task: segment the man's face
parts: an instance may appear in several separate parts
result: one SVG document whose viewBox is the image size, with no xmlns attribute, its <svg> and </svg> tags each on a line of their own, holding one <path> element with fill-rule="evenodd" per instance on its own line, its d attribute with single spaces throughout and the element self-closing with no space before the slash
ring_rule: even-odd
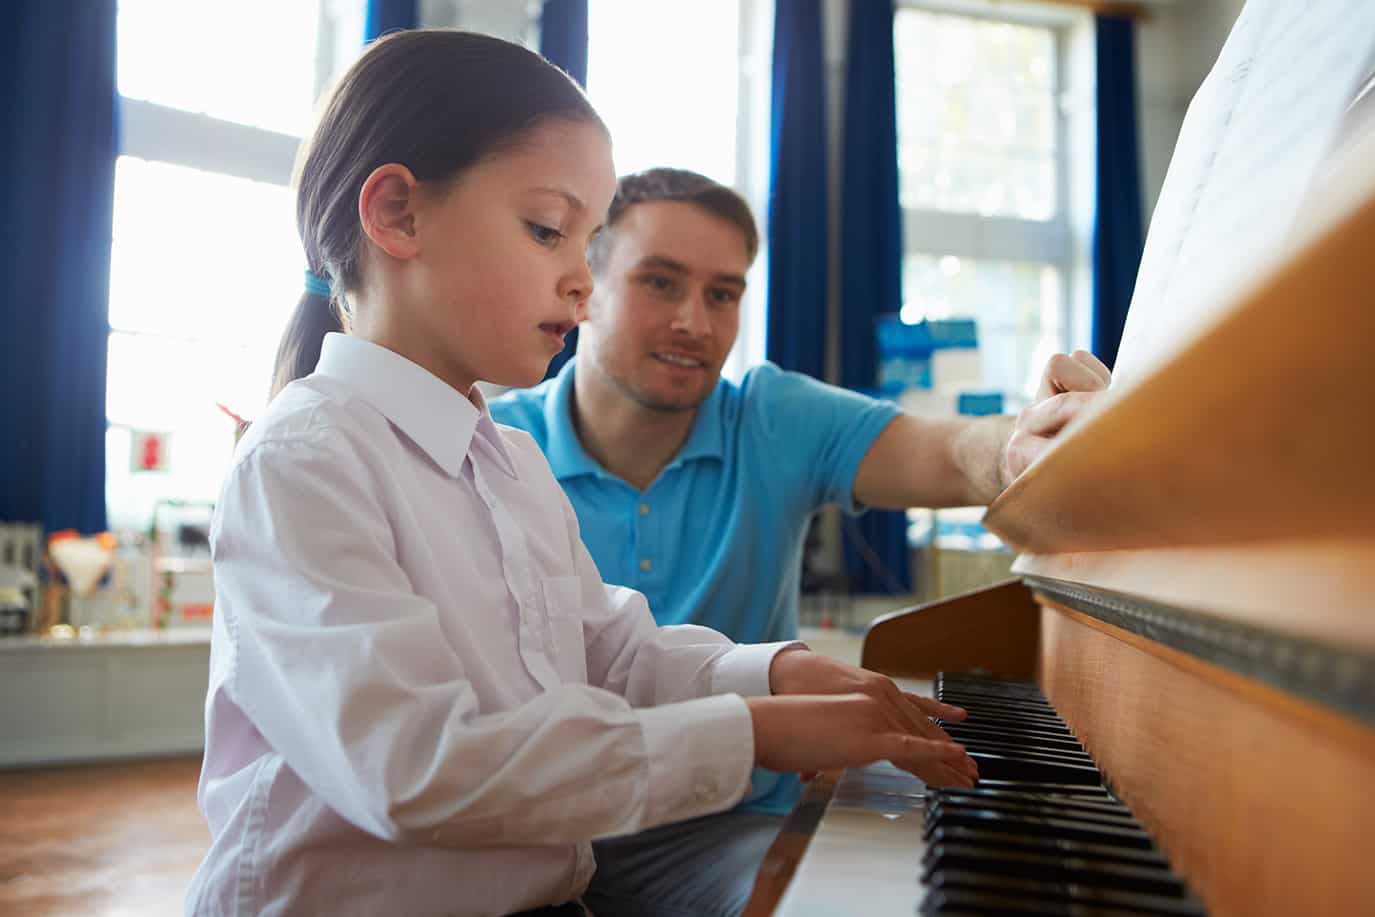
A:
<svg viewBox="0 0 1375 917">
<path fill-rule="evenodd" d="M 732 223 L 688 202 L 655 201 L 631 205 L 614 225 L 605 263 L 598 275 L 579 339 L 579 366 L 601 374 L 626 396 L 644 407 L 664 411 L 692 410 L 711 394 L 738 332 L 739 308 L 749 261 L 744 233 Z"/>
</svg>

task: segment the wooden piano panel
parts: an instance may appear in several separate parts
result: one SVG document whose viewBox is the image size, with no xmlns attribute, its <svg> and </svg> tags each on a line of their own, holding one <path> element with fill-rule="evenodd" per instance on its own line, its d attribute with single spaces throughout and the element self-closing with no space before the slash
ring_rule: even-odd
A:
<svg viewBox="0 0 1375 917">
<path fill-rule="evenodd" d="M 1043 690 L 1138 817 L 1167 852 L 1174 867 L 1186 876 L 1214 916 L 1375 914 L 1375 874 L 1367 845 L 1375 826 L 1375 730 L 1319 706 L 1067 608 L 1049 603 L 1042 611 L 1040 680 Z"/>
</svg>

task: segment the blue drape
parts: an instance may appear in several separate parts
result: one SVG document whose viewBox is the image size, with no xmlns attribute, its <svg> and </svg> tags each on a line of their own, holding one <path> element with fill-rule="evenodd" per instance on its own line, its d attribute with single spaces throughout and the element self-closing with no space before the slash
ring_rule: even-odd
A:
<svg viewBox="0 0 1375 917">
<path fill-rule="evenodd" d="M 768 230 L 766 356 L 781 367 L 825 378 L 827 287 L 827 179 L 822 16 L 820 0 L 790 0 L 776 4 L 772 66 L 771 160 Z"/>
<path fill-rule="evenodd" d="M 41 521 L 48 531 L 71 527 L 88 534 L 106 528 L 105 482 L 106 386 L 109 275 L 116 149 L 116 0 L 10 0 L 0 35 L 0 76 L 6 89 L 0 104 L 0 207 L 4 226 L 0 249 L 0 492 L 0 520 Z"/>
<path fill-rule="evenodd" d="M 365 19 L 364 42 L 369 42 L 390 31 L 416 28 L 418 24 L 418 0 L 368 0 Z"/>
<path fill-rule="evenodd" d="M 1143 230 L 1138 141 L 1134 33 L 1134 23 L 1127 17 L 1099 15 L 1096 20 L 1096 82 L 1097 104 L 1096 203 L 1093 252 L 1094 263 L 1092 351 L 1109 366 L 1114 363 L 1135 284 L 1143 247 Z"/>
<path fill-rule="evenodd" d="M 841 250 L 841 383 L 851 389 L 872 389 L 877 383 L 877 315 L 897 313 L 901 307 L 902 217 L 899 194 L 893 17 L 893 0 L 851 0 L 844 113 Z M 872 511 L 846 526 L 845 559 L 852 593 L 910 593 L 911 585 L 906 513 L 899 511 Z"/>
<path fill-rule="evenodd" d="M 581 85 L 586 87 L 588 60 L 588 0 L 544 0 L 540 20 L 540 53 L 547 59 L 564 70 Z M 553 358 L 546 372 L 546 378 L 552 378 L 576 352 L 579 329 L 575 328 L 566 336 L 564 349 Z"/>
</svg>

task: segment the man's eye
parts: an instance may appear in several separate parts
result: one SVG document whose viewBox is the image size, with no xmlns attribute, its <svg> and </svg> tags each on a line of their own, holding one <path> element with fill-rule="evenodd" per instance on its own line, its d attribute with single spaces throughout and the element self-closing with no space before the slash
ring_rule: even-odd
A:
<svg viewBox="0 0 1375 917">
<path fill-rule="evenodd" d="M 551 245 L 564 236 L 563 234 L 553 228 L 531 221 L 526 221 L 526 224 L 533 238 L 542 245 Z"/>
<path fill-rule="evenodd" d="M 644 283 L 652 289 L 659 292 L 665 292 L 671 290 L 674 285 L 671 279 L 662 275 L 647 275 L 644 279 Z"/>
<path fill-rule="evenodd" d="M 736 290 L 723 288 L 721 289 L 715 289 L 710 292 L 710 296 L 713 303 L 720 305 L 729 305 L 738 302 L 740 297 Z"/>
</svg>

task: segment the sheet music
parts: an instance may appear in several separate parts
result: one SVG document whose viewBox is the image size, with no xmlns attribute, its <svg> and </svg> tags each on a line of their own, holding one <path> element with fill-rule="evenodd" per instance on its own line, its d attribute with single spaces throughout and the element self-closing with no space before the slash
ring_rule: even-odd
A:
<svg viewBox="0 0 1375 917">
<path fill-rule="evenodd" d="M 1375 0 L 1248 0 L 1214 67 L 1189 106 L 1152 220 L 1115 370 L 1116 382 L 1137 378 L 1231 302 L 1240 288 L 1259 279 L 1287 253 L 1289 236 L 1313 176 L 1341 130 L 1345 112 L 1375 58 Z"/>
</svg>

